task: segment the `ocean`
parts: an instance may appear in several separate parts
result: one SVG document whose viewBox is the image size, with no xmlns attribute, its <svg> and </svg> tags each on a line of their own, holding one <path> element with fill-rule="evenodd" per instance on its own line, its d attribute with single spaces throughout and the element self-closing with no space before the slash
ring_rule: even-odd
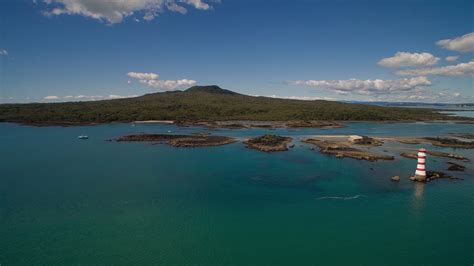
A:
<svg viewBox="0 0 474 266">
<path fill-rule="evenodd" d="M 471 265 L 474 261 L 474 150 L 442 148 L 422 144 L 424 148 L 461 154 L 472 161 L 464 163 L 466 172 L 448 172 L 465 180 L 438 180 L 425 184 L 413 183 L 407 178 L 415 172 L 416 160 L 400 157 L 398 152 L 404 148 L 414 150 L 422 146 L 393 143 L 377 149 L 381 152 L 386 149 L 397 158 L 393 161 L 366 162 L 348 158 L 340 159 L 323 154 L 298 141 L 303 137 L 319 134 L 360 134 L 374 136 L 431 136 L 474 132 L 474 125 L 449 123 L 348 123 L 346 128 L 330 129 L 212 129 L 154 124 L 113 124 L 77 127 L 33 127 L 0 122 L 0 265 L 124 264 L 197 265 Z M 119 143 L 106 140 L 132 133 L 168 133 L 179 134 L 203 132 L 242 139 L 263 134 L 291 135 L 295 140 L 295 147 L 287 152 L 265 153 L 248 149 L 240 142 L 224 146 L 200 148 L 175 148 L 163 144 L 137 143 Z M 448 159 L 427 156 L 427 169 L 446 171 Z M 401 181 L 397 183 L 389 180 L 393 175 L 401 175 Z M 77 135 L 88 134 L 89 140 L 78 140 Z"/>
</svg>

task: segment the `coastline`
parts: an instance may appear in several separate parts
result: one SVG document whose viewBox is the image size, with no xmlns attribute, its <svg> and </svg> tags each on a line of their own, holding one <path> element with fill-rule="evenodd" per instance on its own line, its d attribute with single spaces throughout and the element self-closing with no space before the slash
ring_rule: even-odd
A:
<svg viewBox="0 0 474 266">
<path fill-rule="evenodd" d="M 126 121 L 94 122 L 55 121 L 42 121 L 38 122 L 18 121 L 0 121 L 0 123 L 11 123 L 36 127 L 53 127 L 57 126 L 62 127 L 87 126 L 91 126 L 111 124 L 124 124 L 128 123 L 133 124 L 154 124 L 175 125 L 184 127 L 195 126 L 204 126 L 209 128 L 222 129 L 226 128 L 229 129 L 260 128 L 268 128 L 272 129 L 283 128 L 320 128 L 325 129 L 345 127 L 347 123 L 367 123 L 386 124 L 403 123 L 408 124 L 425 123 L 466 124 L 474 124 L 474 119 L 454 120 L 387 120 L 383 121 L 377 120 L 312 120 L 313 124 L 302 124 L 307 122 L 306 121 L 296 120 L 283 120 L 279 121 L 261 120 L 233 120 L 211 121 L 187 121 L 165 120 L 148 120 Z M 301 121 L 302 123 L 298 125 Z"/>
</svg>

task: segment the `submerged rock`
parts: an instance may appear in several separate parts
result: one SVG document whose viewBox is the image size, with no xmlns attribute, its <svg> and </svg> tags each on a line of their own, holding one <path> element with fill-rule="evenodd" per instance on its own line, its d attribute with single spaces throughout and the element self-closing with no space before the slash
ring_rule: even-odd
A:
<svg viewBox="0 0 474 266">
<path fill-rule="evenodd" d="M 413 159 L 417 159 L 417 154 L 415 153 L 400 153 L 400 156 L 407 158 Z"/>
<path fill-rule="evenodd" d="M 391 181 L 399 182 L 400 180 L 400 176 L 393 176 L 392 178 L 391 176 Z"/>
<path fill-rule="evenodd" d="M 448 162 L 446 163 L 450 165 L 448 168 L 449 171 L 463 171 L 465 170 L 465 166 L 452 162 Z"/>
</svg>

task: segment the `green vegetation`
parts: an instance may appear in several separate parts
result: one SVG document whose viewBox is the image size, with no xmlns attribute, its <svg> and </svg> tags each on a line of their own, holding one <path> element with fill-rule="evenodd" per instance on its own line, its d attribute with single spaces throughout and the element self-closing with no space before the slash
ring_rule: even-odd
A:
<svg viewBox="0 0 474 266">
<path fill-rule="evenodd" d="M 265 135 L 251 139 L 247 141 L 249 143 L 261 145 L 277 145 L 288 140 L 289 140 L 289 138 L 275 135 L 273 135 L 267 134 L 269 135 Z"/>
<path fill-rule="evenodd" d="M 185 91 L 178 91 L 149 94 L 134 98 L 84 102 L 48 103 L 14 104 L 0 104 L 0 122 L 11 122 L 47 124 L 126 122 L 141 120 L 209 121 L 240 120 L 275 121 L 299 120 L 303 121 L 316 120 L 334 120 L 345 121 L 349 120 L 370 121 L 431 120 L 456 119 L 429 109 L 386 107 L 318 100 L 314 101 L 307 101 L 248 96 L 222 89 L 217 86 L 195 86 Z"/>
</svg>

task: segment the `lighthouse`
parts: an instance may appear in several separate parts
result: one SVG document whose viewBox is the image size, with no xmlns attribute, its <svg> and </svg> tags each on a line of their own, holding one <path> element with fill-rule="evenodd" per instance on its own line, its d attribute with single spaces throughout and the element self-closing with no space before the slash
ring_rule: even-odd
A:
<svg viewBox="0 0 474 266">
<path fill-rule="evenodd" d="M 425 165 L 426 161 L 426 151 L 424 148 L 420 148 L 418 151 L 418 156 L 417 167 L 415 173 L 414 179 L 417 181 L 426 181 L 426 169 Z"/>
</svg>

